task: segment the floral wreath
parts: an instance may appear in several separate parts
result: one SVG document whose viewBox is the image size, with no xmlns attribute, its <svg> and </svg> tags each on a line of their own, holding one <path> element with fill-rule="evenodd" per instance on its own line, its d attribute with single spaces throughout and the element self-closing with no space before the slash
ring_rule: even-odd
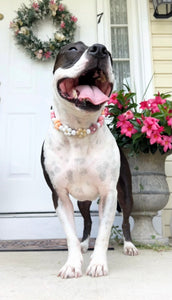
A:
<svg viewBox="0 0 172 300">
<path fill-rule="evenodd" d="M 61 0 L 40 0 L 32 2 L 31 7 L 27 7 L 24 3 L 22 6 L 17 12 L 17 16 L 10 24 L 10 28 L 14 31 L 16 40 L 18 44 L 24 46 L 24 47 L 33 59 L 34 58 L 40 60 L 47 60 L 55 57 L 61 47 L 65 45 L 73 40 L 74 34 L 76 27 L 77 18 L 68 11 L 65 8 L 61 3 Z M 32 27 L 33 23 L 39 20 L 43 20 L 47 15 L 51 16 L 54 24 L 58 26 L 57 30 L 54 34 L 54 39 L 49 38 L 49 41 L 42 41 L 33 34 Z"/>
</svg>

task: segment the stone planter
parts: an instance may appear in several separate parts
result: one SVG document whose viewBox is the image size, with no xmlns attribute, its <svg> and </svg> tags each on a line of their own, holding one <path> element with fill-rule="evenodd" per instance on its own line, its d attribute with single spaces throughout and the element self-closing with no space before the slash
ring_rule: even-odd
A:
<svg viewBox="0 0 172 300">
<path fill-rule="evenodd" d="M 171 220 L 170 227 L 171 231 L 170 242 L 171 247 L 172 245 L 172 213 L 171 215 Z"/>
<path fill-rule="evenodd" d="M 153 217 L 157 215 L 158 211 L 163 209 L 166 205 L 168 201 L 169 197 L 169 190 L 165 174 L 165 160 L 167 156 L 166 154 L 162 155 L 158 151 L 154 154 L 149 153 L 149 154 L 140 153 L 139 155 L 135 155 L 131 157 L 124 151 L 128 159 L 131 171 L 132 177 L 133 201 L 133 209 L 131 214 L 134 219 L 134 228 L 132 232 L 132 239 L 137 242 L 141 244 L 155 244 L 153 243 L 167 244 L 169 239 L 164 238 L 155 231 L 152 221 Z"/>
</svg>

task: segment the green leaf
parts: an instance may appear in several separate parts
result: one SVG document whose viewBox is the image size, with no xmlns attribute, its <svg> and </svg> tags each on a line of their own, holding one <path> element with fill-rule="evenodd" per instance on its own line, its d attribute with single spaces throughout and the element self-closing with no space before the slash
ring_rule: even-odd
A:
<svg viewBox="0 0 172 300">
<path fill-rule="evenodd" d="M 140 132 L 139 132 L 137 133 L 133 135 L 132 134 L 132 139 L 134 143 L 137 139 L 138 139 L 144 134 Z"/>
<path fill-rule="evenodd" d="M 144 190 L 144 187 L 141 183 L 140 186 L 140 191 Z"/>
<path fill-rule="evenodd" d="M 172 135 L 172 128 L 171 128 L 167 125 L 165 126 L 164 127 L 164 132 L 168 133 L 166 134 L 168 135 L 170 135 L 168 136 Z"/>
<path fill-rule="evenodd" d="M 152 114 L 152 117 L 159 119 L 164 118 L 164 113 L 163 112 L 161 113 L 157 112 L 157 113 Z"/>
</svg>

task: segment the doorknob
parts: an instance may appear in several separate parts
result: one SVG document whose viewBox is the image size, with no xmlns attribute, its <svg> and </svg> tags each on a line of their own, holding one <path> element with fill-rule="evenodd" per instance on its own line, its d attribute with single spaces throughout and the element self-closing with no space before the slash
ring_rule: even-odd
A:
<svg viewBox="0 0 172 300">
<path fill-rule="evenodd" d="M 3 20 L 4 16 L 1 12 L 0 15 L 0 20 Z"/>
</svg>

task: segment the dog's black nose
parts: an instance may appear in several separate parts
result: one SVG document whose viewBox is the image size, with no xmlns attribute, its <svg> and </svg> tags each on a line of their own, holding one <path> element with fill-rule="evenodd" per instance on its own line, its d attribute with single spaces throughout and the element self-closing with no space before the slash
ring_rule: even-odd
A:
<svg viewBox="0 0 172 300">
<path fill-rule="evenodd" d="M 108 54 L 108 52 L 105 46 L 101 44 L 93 44 L 90 48 L 89 46 L 88 52 L 90 55 L 101 58 L 106 57 Z"/>
</svg>

